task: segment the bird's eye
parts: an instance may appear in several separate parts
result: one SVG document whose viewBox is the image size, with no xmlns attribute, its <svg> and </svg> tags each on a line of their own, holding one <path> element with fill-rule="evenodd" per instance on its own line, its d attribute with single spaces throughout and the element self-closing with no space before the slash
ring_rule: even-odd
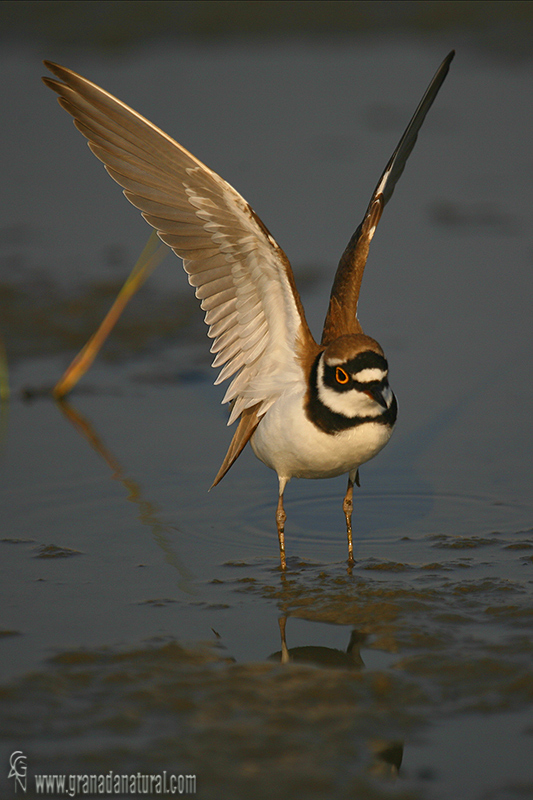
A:
<svg viewBox="0 0 533 800">
<path fill-rule="evenodd" d="M 345 370 L 340 367 L 337 367 L 336 369 L 335 378 L 336 376 L 336 381 L 340 384 L 344 384 L 348 383 L 349 379 L 349 376 Z"/>
</svg>

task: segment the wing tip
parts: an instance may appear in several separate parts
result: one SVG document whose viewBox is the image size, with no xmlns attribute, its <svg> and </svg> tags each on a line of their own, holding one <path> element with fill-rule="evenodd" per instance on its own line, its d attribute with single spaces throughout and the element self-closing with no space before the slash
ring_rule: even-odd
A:
<svg viewBox="0 0 533 800">
<path fill-rule="evenodd" d="M 72 71 L 68 69 L 57 63 L 50 60 L 43 60 L 43 65 L 54 75 L 59 78 L 64 78 L 65 74 L 66 74 Z M 48 78 L 43 78 L 44 81 Z"/>
</svg>

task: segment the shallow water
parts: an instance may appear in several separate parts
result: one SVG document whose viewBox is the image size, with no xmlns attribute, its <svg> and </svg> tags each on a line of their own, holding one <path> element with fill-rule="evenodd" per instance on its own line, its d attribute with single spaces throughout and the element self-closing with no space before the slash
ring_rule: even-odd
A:
<svg viewBox="0 0 533 800">
<path fill-rule="evenodd" d="M 4 175 L 17 177 L 3 213 L 2 270 L 3 335 L 11 366 L 12 399 L 2 418 L 1 631 L 1 761 L 18 749 L 26 753 L 31 780 L 36 774 L 195 773 L 199 797 L 517 798 L 533 796 L 532 746 L 533 506 L 531 495 L 531 238 L 533 118 L 525 101 L 533 85 L 532 63 L 497 61 L 463 45 L 377 232 L 363 286 L 360 317 L 366 330 L 384 345 L 401 409 L 396 433 L 383 453 L 363 469 L 355 504 L 356 566 L 348 570 L 342 509 L 345 479 L 291 483 L 286 492 L 288 573 L 279 574 L 274 523 L 276 477 L 245 451 L 219 487 L 207 493 L 231 437 L 208 364 L 204 332 L 180 270 L 171 261 L 155 273 L 100 360 L 65 406 L 56 405 L 39 387 L 51 387 L 100 313 L 105 297 L 133 263 L 148 234 L 37 80 L 41 70 L 34 52 L 5 51 L 0 57 L 4 71 L 17 77 L 0 88 L 12 120 L 0 155 Z M 312 327 L 320 327 L 335 262 L 366 206 L 369 194 L 430 76 L 453 42 L 376 39 L 371 42 L 273 45 L 164 48 L 118 59 L 70 54 L 68 64 L 115 92 L 162 126 L 230 180 L 248 198 L 292 259 Z M 0 781 L 5 797 L 14 791 L 6 770 Z"/>
</svg>

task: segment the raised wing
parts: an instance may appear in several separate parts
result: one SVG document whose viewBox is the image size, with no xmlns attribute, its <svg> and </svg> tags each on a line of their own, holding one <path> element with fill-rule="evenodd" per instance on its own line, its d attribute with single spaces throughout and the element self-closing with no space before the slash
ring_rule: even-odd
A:
<svg viewBox="0 0 533 800">
<path fill-rule="evenodd" d="M 160 238 L 181 258 L 201 304 L 213 343 L 211 351 L 217 353 L 212 366 L 222 367 L 215 383 L 234 377 L 222 402 L 233 402 L 228 425 L 253 406 L 255 420 L 259 419 L 279 396 L 287 384 L 301 379 L 302 373 L 299 356 L 306 344 L 315 344 L 307 324 L 288 260 L 259 218 L 236 190 L 166 134 L 136 112 L 94 84 L 68 69 L 49 62 L 44 62 L 48 69 L 61 80 L 43 78 L 44 82 L 59 95 L 59 102 L 74 118 L 75 125 L 88 140 L 90 149 L 104 164 L 111 177 L 123 187 L 125 196 L 157 231 Z"/>
<path fill-rule="evenodd" d="M 456 52 L 452 50 L 441 64 L 426 91 L 399 143 L 391 157 L 373 193 L 363 220 L 353 235 L 342 256 L 335 277 L 322 336 L 322 344 L 328 344 L 340 336 L 351 333 L 361 333 L 362 329 L 357 317 L 357 306 L 362 278 L 368 255 L 370 243 L 385 206 L 391 197 L 417 139 L 418 133 L 431 106 L 448 72 L 450 64 Z"/>
</svg>

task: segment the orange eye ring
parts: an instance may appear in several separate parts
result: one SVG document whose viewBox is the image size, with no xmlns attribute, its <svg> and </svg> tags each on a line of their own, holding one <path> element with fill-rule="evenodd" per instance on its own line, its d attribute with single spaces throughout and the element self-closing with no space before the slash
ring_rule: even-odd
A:
<svg viewBox="0 0 533 800">
<path fill-rule="evenodd" d="M 345 370 L 340 367 L 336 367 L 335 375 L 337 383 L 343 385 L 347 384 L 349 380 L 349 376 Z"/>
</svg>

